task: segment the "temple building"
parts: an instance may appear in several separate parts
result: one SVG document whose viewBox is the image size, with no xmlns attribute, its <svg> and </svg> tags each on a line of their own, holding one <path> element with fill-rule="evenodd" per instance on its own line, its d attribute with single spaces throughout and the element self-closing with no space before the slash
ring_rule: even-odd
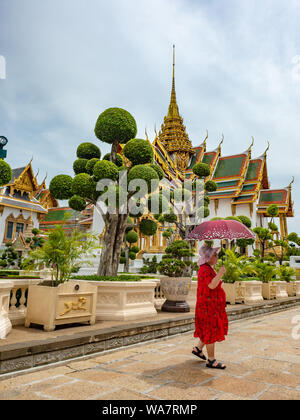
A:
<svg viewBox="0 0 300 420">
<path fill-rule="evenodd" d="M 217 191 L 208 194 L 211 201 L 209 206 L 210 214 L 208 220 L 215 217 L 223 218 L 242 215 L 248 216 L 252 222 L 252 226 L 267 227 L 268 221 L 267 208 L 274 203 L 279 206 L 280 236 L 285 239 L 288 235 L 287 218 L 294 216 L 292 198 L 291 194 L 293 181 L 285 188 L 271 189 L 267 167 L 267 157 L 270 145 L 266 149 L 259 157 L 253 157 L 254 138 L 246 151 L 228 156 L 222 156 L 223 135 L 218 146 L 214 149 L 208 149 L 208 132 L 201 146 L 193 146 L 190 140 L 183 122 L 176 99 L 175 80 L 175 55 L 173 61 L 173 77 L 170 103 L 167 116 L 165 116 L 164 121 L 152 144 L 156 163 L 161 166 L 165 174 L 165 180 L 176 187 L 178 181 L 182 182 L 196 178 L 192 171 L 193 166 L 198 163 L 207 163 L 211 170 L 211 174 L 205 181 L 212 180 L 217 183 Z M 163 248 L 164 244 L 162 238 L 153 238 L 156 244 L 155 248 Z"/>
<path fill-rule="evenodd" d="M 0 234 L 1 248 L 3 250 L 6 243 L 12 243 L 15 249 L 21 255 L 26 255 L 30 248 L 26 239 L 33 237 L 32 228 L 39 228 L 41 220 L 48 211 L 49 208 L 57 207 L 58 203 L 51 195 L 45 184 L 45 178 L 40 185 L 34 172 L 30 161 L 27 166 L 21 167 L 12 170 L 12 178 L 8 184 L 0 188 Z"/>
</svg>

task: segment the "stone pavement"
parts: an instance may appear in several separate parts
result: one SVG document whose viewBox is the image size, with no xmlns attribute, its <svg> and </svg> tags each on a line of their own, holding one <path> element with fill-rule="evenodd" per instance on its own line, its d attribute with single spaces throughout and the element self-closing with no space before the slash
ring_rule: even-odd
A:
<svg viewBox="0 0 300 420">
<path fill-rule="evenodd" d="M 293 318 L 300 315 L 299 307 L 287 311 L 263 316 L 259 318 L 241 320 L 231 323 L 229 335 L 226 342 L 217 345 L 217 358 L 228 365 L 226 371 L 210 370 L 205 367 L 205 363 L 191 354 L 192 347 L 198 343 L 190 332 L 182 335 L 105 354 L 92 357 L 86 360 L 67 362 L 63 365 L 21 375 L 0 381 L 0 400 L 111 400 L 226 400 L 235 399 L 266 400 L 300 399 L 300 317 L 298 321 L 299 329 L 293 322 Z M 293 331 L 298 337 L 291 336 Z"/>
</svg>

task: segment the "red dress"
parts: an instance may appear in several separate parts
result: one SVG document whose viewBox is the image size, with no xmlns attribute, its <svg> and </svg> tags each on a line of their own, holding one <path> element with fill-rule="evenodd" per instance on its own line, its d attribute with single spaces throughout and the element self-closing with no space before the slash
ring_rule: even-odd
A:
<svg viewBox="0 0 300 420">
<path fill-rule="evenodd" d="M 213 278 L 217 275 L 213 268 L 209 264 L 205 264 L 200 267 L 198 275 L 197 302 L 195 312 L 195 330 L 194 337 L 200 339 L 202 343 L 207 344 L 224 341 L 228 331 L 228 319 L 226 311 L 226 296 L 222 286 L 222 282 L 220 282 L 216 289 L 212 290 L 208 286 L 211 282 Z"/>
</svg>

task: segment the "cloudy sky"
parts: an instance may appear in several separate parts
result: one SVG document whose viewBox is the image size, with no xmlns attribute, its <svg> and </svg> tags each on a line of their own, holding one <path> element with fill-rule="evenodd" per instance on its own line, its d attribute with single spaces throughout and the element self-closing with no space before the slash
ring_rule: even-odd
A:
<svg viewBox="0 0 300 420">
<path fill-rule="evenodd" d="M 115 0 L 0 0 L 0 133 L 9 139 L 7 159 L 13 168 L 23 166 L 33 157 L 34 171 L 40 170 L 40 181 L 48 171 L 48 180 L 60 173 L 71 174 L 77 146 L 85 140 L 100 145 L 104 154 L 110 149 L 96 139 L 93 131 L 98 115 L 108 107 L 122 107 L 132 113 L 138 124 L 138 137 L 144 137 L 145 127 L 153 140 L 155 125 L 159 128 L 167 111 L 170 97 L 172 68 L 172 45 L 176 43 L 176 85 L 178 104 L 193 145 L 202 144 L 207 128 L 209 132 L 208 148 L 215 149 L 224 133 L 223 155 L 238 153 L 248 149 L 253 135 L 255 139 L 253 157 L 263 154 L 269 140 L 271 144 L 268 161 L 268 170 L 272 188 L 286 187 L 295 175 L 293 194 L 297 217 L 289 223 L 291 229 L 299 232 L 300 212 L 300 196 L 295 194 L 299 191 L 300 175 L 299 153 L 300 149 L 300 4 L 298 0 Z M 3 65 L 6 61 L 5 80 Z"/>
</svg>

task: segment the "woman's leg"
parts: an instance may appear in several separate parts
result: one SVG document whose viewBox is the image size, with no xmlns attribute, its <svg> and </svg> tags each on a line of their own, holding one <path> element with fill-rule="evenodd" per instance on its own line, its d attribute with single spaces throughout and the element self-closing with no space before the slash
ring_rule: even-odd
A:
<svg viewBox="0 0 300 420">
<path fill-rule="evenodd" d="M 206 346 L 208 354 L 208 361 L 212 361 L 216 359 L 215 356 L 215 343 L 211 344 L 207 344 Z M 218 364 L 217 360 L 213 365 L 213 366 L 217 366 Z M 223 368 L 224 367 L 226 366 L 222 364 Z"/>
<path fill-rule="evenodd" d="M 200 351 L 202 352 L 203 348 L 204 348 L 205 344 L 201 342 L 200 338 L 199 341 L 199 342 L 197 346 Z M 197 348 L 195 346 L 193 350 L 197 352 Z"/>
</svg>

